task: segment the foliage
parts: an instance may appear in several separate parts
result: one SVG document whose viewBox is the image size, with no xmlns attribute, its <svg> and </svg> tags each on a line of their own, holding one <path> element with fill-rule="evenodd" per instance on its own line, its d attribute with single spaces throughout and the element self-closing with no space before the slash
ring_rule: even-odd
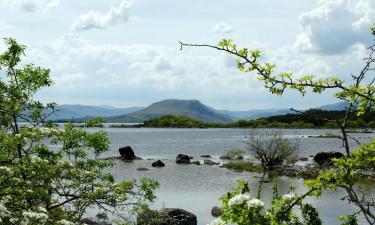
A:
<svg viewBox="0 0 375 225">
<path fill-rule="evenodd" d="M 223 225 L 227 224 L 250 225 L 319 225 L 323 224 L 319 217 L 318 211 L 311 205 L 303 202 L 305 196 L 296 194 L 291 191 L 281 196 L 280 197 L 276 190 L 273 195 L 273 199 L 269 207 L 265 207 L 265 204 L 259 199 L 259 196 L 255 198 L 251 198 L 251 191 L 247 183 L 239 180 L 238 187 L 231 191 L 221 197 L 222 204 L 221 211 L 222 213 L 221 218 L 212 221 L 210 225 Z M 297 213 L 297 208 L 301 212 L 299 217 Z"/>
<path fill-rule="evenodd" d="M 202 122 L 195 120 L 191 119 L 187 117 L 179 116 L 167 115 L 158 118 L 149 120 L 144 122 L 144 126 L 147 127 L 155 127 L 184 128 L 203 128 L 207 126 Z"/>
<path fill-rule="evenodd" d="M 245 151 L 241 149 L 239 149 L 233 148 L 235 149 L 231 149 L 224 153 L 226 154 L 222 155 L 226 158 L 231 159 L 236 159 L 243 158 L 243 156 L 245 153 Z"/>
<path fill-rule="evenodd" d="M 44 114 L 46 108 L 40 102 L 33 100 L 34 94 L 41 88 L 52 85 L 49 75 L 50 71 L 30 64 L 23 66 L 19 66 L 26 47 L 19 44 L 13 39 L 5 39 L 7 50 L 0 55 L 1 78 L 0 85 L 0 223 L 6 225 L 21 224 L 25 225 L 44 224 L 54 225 L 63 224 L 80 224 L 80 220 L 87 209 L 92 207 L 117 215 L 120 220 L 127 221 L 123 213 L 131 209 L 136 210 L 146 207 L 147 203 L 155 199 L 154 191 L 158 184 L 155 180 L 145 179 L 139 182 L 116 180 L 107 170 L 111 166 L 111 162 L 100 160 L 98 156 L 109 150 L 109 140 L 105 132 L 98 132 L 90 133 L 83 130 L 74 128 L 72 124 L 68 124 L 62 129 L 52 126 L 44 121 L 48 115 Z M 26 126 L 20 127 L 18 123 L 21 119 L 30 123 Z M 54 104 L 47 104 L 49 108 L 54 109 Z"/>
<path fill-rule="evenodd" d="M 96 117 L 98 118 L 91 119 L 85 122 L 85 123 L 84 127 L 91 128 L 95 127 L 99 128 L 103 127 L 103 123 L 106 121 L 102 118 L 100 117 Z"/>
<path fill-rule="evenodd" d="M 299 151 L 299 141 L 292 142 L 289 140 L 283 137 L 280 131 L 255 130 L 251 130 L 249 133 L 248 141 L 247 141 L 249 153 L 256 159 L 260 161 L 262 166 L 266 169 L 271 170 L 278 166 L 282 165 L 284 163 L 290 163 L 298 159 Z"/>
<path fill-rule="evenodd" d="M 335 95 L 338 99 L 347 103 L 348 105 L 343 115 L 336 118 L 327 118 L 323 115 L 318 115 L 313 112 L 304 112 L 293 109 L 292 110 L 298 113 L 312 116 L 323 121 L 333 127 L 339 128 L 342 134 L 341 138 L 346 152 L 346 157 L 335 161 L 336 168 L 325 171 L 314 181 L 309 184 L 310 190 L 305 196 L 312 194 L 320 194 L 322 190 L 327 188 L 335 190 L 341 188 L 345 190 L 347 194 L 347 198 L 350 203 L 354 203 L 369 224 L 375 224 L 375 203 L 372 197 L 367 195 L 359 190 L 357 188 L 359 170 L 366 169 L 373 169 L 373 164 L 375 160 L 375 144 L 361 145 L 360 149 L 356 151 L 352 151 L 349 143 L 349 139 L 354 139 L 357 143 L 361 143 L 358 140 L 348 134 L 347 128 L 351 126 L 366 126 L 366 121 L 358 119 L 368 113 L 374 113 L 375 109 L 375 78 L 373 72 L 375 69 L 375 43 L 368 48 L 369 56 L 364 58 L 364 65 L 358 74 L 351 74 L 352 82 L 345 81 L 337 77 L 319 78 L 312 75 L 304 75 L 296 77 L 295 75 L 289 72 L 277 72 L 274 64 L 261 60 L 262 53 L 258 50 L 253 50 L 246 48 L 238 48 L 231 39 L 225 39 L 219 42 L 217 46 L 202 44 L 187 44 L 180 42 L 182 50 L 183 46 L 204 47 L 208 47 L 236 56 L 237 69 L 242 72 L 254 72 L 259 80 L 263 82 L 265 87 L 272 93 L 277 95 L 281 95 L 288 89 L 297 90 L 303 97 L 309 90 L 315 93 L 322 93 L 328 90 L 335 91 Z M 342 217 L 343 224 L 356 224 L 356 214 L 351 216 Z M 375 23 L 371 28 L 372 34 L 375 38 Z M 237 221 L 231 221 L 238 224 L 243 224 L 244 221 Z M 261 216 L 259 213 L 255 216 Z"/>
</svg>

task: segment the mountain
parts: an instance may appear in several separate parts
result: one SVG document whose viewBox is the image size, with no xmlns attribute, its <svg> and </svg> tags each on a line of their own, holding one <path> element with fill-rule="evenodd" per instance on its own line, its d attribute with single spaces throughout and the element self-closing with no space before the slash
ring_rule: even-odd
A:
<svg viewBox="0 0 375 225">
<path fill-rule="evenodd" d="M 154 103 L 147 107 L 143 109 L 125 115 L 117 116 L 106 118 L 106 121 L 111 122 L 143 122 L 143 121 L 163 116 L 164 115 L 175 115 L 189 117 L 189 118 L 205 122 L 224 122 L 224 123 L 233 121 L 233 118 L 228 115 L 223 114 L 218 112 L 214 109 L 203 104 L 197 100 L 184 100 L 169 99 Z"/>
<path fill-rule="evenodd" d="M 56 112 L 52 114 L 49 118 L 51 120 L 66 120 L 83 118 L 102 117 L 108 117 L 126 114 L 134 112 L 143 108 L 139 107 L 121 108 L 116 108 L 109 106 L 97 106 L 77 105 L 59 105 L 55 108 Z"/>
<path fill-rule="evenodd" d="M 337 102 L 339 103 L 330 104 L 321 106 L 316 109 L 319 109 L 329 111 L 337 111 L 344 110 L 349 106 L 347 102 Z"/>
<path fill-rule="evenodd" d="M 217 112 L 228 115 L 237 120 L 248 120 L 255 119 L 277 115 L 282 115 L 290 113 L 295 113 L 289 109 L 254 109 L 256 110 L 240 111 L 218 110 L 217 111 Z"/>
</svg>

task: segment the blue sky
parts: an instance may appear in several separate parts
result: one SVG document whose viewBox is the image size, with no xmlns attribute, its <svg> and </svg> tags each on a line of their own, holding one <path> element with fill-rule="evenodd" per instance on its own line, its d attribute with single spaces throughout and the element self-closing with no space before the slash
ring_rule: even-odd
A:
<svg viewBox="0 0 375 225">
<path fill-rule="evenodd" d="M 55 82 L 55 86 L 42 90 L 37 97 L 45 102 L 53 101 L 62 104 L 110 105 L 119 107 L 142 106 L 167 98 L 196 99 L 216 108 L 238 110 L 266 108 L 305 108 L 337 102 L 332 93 L 317 95 L 309 94 L 303 98 L 291 90 L 281 97 L 270 95 L 253 74 L 244 74 L 236 71 L 233 57 L 210 49 L 192 48 L 180 51 L 178 41 L 197 43 L 215 44 L 223 38 L 233 38 L 239 46 L 261 49 L 264 53 L 264 60 L 277 64 L 278 71 L 293 72 L 298 76 L 312 74 L 320 77 L 339 76 L 343 79 L 350 79 L 350 74 L 358 72 L 361 66 L 361 60 L 366 54 L 366 47 L 372 43 L 369 28 L 371 23 L 375 21 L 375 0 L 369 0 L 224 0 L 108 0 L 104 1 L 94 0 L 0 0 L 0 37 L 14 37 L 28 47 L 25 61 L 53 69 L 51 75 Z"/>
</svg>

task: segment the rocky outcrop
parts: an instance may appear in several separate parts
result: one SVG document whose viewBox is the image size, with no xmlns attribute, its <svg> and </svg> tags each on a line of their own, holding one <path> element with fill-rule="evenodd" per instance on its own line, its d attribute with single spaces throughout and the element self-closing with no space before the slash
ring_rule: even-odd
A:
<svg viewBox="0 0 375 225">
<path fill-rule="evenodd" d="M 172 208 L 167 208 L 160 211 L 157 211 L 153 210 L 143 214 L 139 215 L 137 219 L 137 225 L 197 225 L 197 217 L 193 214 L 187 211 L 182 209 Z"/>
<path fill-rule="evenodd" d="M 176 163 L 183 164 L 190 164 L 190 157 L 187 155 L 182 154 L 178 154 L 176 159 Z"/>
<path fill-rule="evenodd" d="M 87 217 L 82 219 L 81 221 L 83 224 L 92 225 L 112 225 L 108 217 L 105 213 L 100 213 L 93 217 Z"/>
<path fill-rule="evenodd" d="M 211 215 L 214 217 L 220 217 L 222 213 L 221 212 L 220 208 L 215 206 L 216 207 L 213 207 L 211 211 Z"/>
<path fill-rule="evenodd" d="M 200 161 L 195 161 L 191 162 L 191 164 L 200 165 L 201 165 Z"/>
<path fill-rule="evenodd" d="M 212 161 L 212 160 L 205 159 L 204 162 L 205 165 L 219 165 L 220 163 Z"/>
<path fill-rule="evenodd" d="M 333 164 L 333 160 L 331 159 L 337 158 L 341 158 L 345 156 L 340 152 L 337 152 L 333 151 L 331 152 L 321 152 L 317 153 L 314 157 L 314 160 L 318 165 L 323 166 L 332 166 Z"/>
<path fill-rule="evenodd" d="M 166 165 L 160 160 L 156 160 L 158 161 L 154 161 L 152 164 L 152 167 L 163 167 Z"/>
<path fill-rule="evenodd" d="M 119 151 L 120 154 L 123 159 L 128 160 L 132 160 L 136 159 L 136 158 L 135 154 L 133 150 L 130 146 L 127 146 L 120 148 Z"/>
</svg>

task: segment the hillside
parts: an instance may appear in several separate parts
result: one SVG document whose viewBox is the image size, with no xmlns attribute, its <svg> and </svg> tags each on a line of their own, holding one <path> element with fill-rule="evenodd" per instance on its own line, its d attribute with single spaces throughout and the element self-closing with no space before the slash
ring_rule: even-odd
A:
<svg viewBox="0 0 375 225">
<path fill-rule="evenodd" d="M 197 100 L 183 100 L 169 99 L 154 103 L 147 107 L 141 110 L 125 115 L 106 118 L 106 122 L 141 122 L 166 115 L 174 115 L 187 117 L 192 119 L 201 121 L 206 122 L 221 122 L 225 123 L 233 121 L 233 118 L 227 115 L 219 113 L 215 110 L 203 104 Z"/>
<path fill-rule="evenodd" d="M 78 105 L 58 105 L 56 108 L 56 112 L 51 115 L 48 119 L 53 120 L 62 120 L 79 119 L 83 118 L 102 117 L 108 117 L 127 114 L 142 109 L 141 107 L 121 108 L 117 108 L 106 106 L 98 106 Z"/>
</svg>

